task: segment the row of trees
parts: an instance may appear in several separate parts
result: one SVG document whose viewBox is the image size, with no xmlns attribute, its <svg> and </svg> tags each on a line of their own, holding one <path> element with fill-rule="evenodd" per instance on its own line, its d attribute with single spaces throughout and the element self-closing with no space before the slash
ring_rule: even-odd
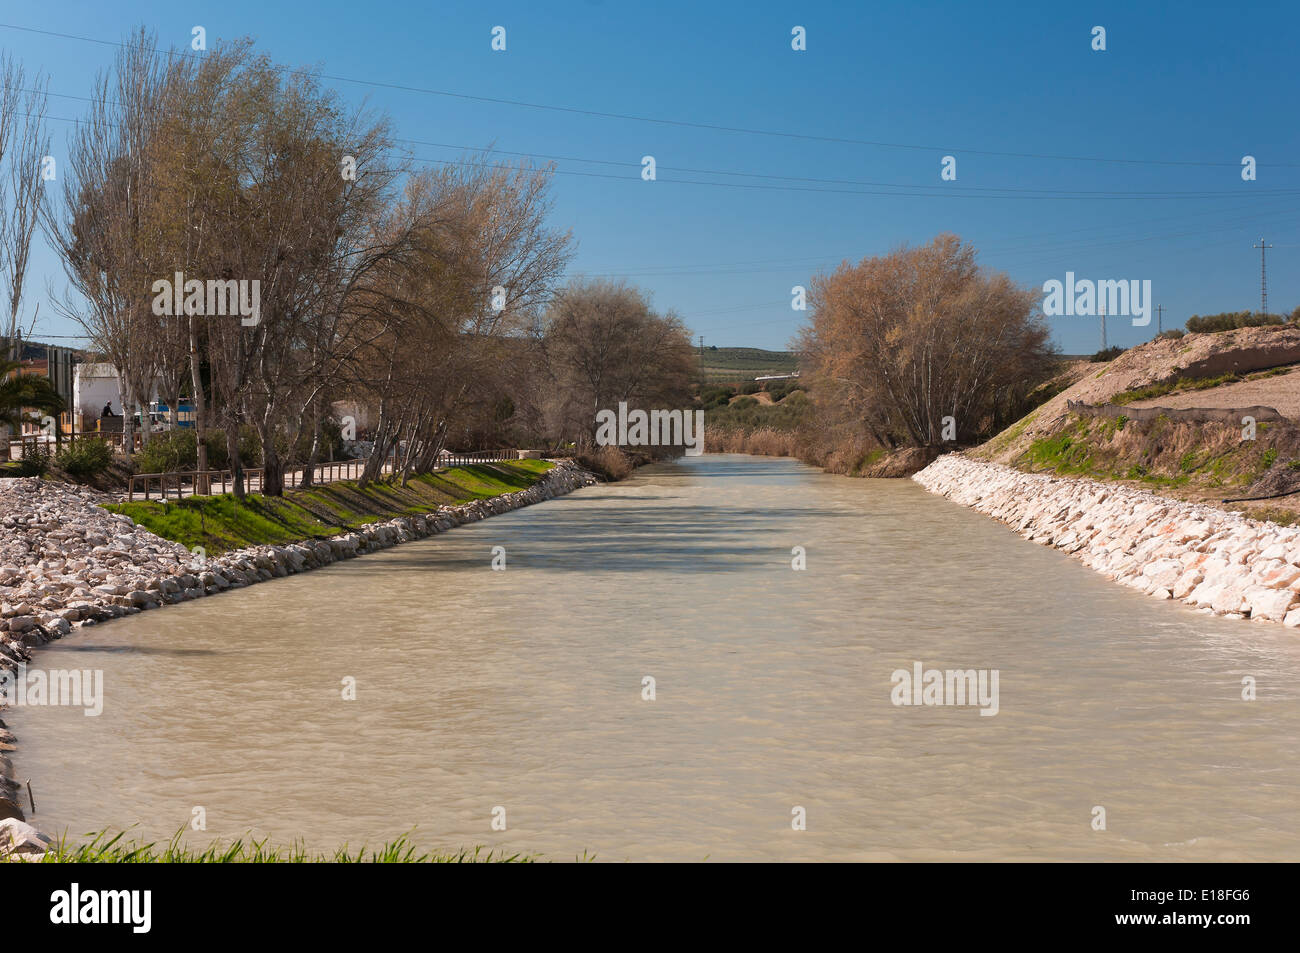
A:
<svg viewBox="0 0 1300 953">
<path fill-rule="evenodd" d="M 401 479 L 434 468 L 450 437 L 511 431 L 541 440 L 590 445 L 595 409 L 621 399 L 680 407 L 690 397 L 690 338 L 678 318 L 657 314 L 637 290 L 603 283 L 556 288 L 572 253 L 572 236 L 550 226 L 549 168 L 496 165 L 483 154 L 437 168 L 416 169 L 399 155 L 386 118 L 348 107 L 312 73 L 280 68 L 245 42 L 219 45 L 202 56 L 157 54 L 155 37 L 142 32 L 121 48 L 111 69 L 98 78 L 87 116 L 71 136 L 59 200 L 43 203 L 41 221 L 69 279 L 58 308 L 79 324 L 120 376 L 126 448 L 133 446 L 132 410 L 147 405 L 155 387 L 175 418 L 182 395 L 194 402 L 199 469 L 207 468 L 205 433 L 223 430 L 237 493 L 243 493 L 240 433 L 252 428 L 260 445 L 264 493 L 280 494 L 288 465 L 316 463 L 332 402 L 348 398 L 375 413 L 365 480 L 376 480 L 389 461 Z M 260 306 L 255 321 L 208 313 L 203 285 L 212 280 L 254 289 Z M 179 314 L 158 312 L 156 281 L 199 281 Z"/>
</svg>

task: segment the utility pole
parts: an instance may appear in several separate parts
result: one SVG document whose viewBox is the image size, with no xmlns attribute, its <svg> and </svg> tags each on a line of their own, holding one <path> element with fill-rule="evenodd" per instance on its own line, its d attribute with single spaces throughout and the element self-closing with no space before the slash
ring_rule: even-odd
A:
<svg viewBox="0 0 1300 953">
<path fill-rule="evenodd" d="M 1156 308 L 1158 319 L 1158 335 L 1162 333 L 1162 318 L 1163 306 L 1159 304 Z"/>
<path fill-rule="evenodd" d="M 1107 347 L 1106 320 L 1105 303 L 1101 303 L 1100 316 L 1101 346 L 1101 351 L 1105 351 Z"/>
<path fill-rule="evenodd" d="M 1252 245 L 1252 248 L 1259 248 L 1261 251 L 1261 312 L 1266 319 L 1268 315 L 1267 302 L 1266 263 L 1265 257 L 1267 249 L 1273 247 L 1270 243 L 1266 245 L 1262 237 L 1258 244 Z"/>
</svg>

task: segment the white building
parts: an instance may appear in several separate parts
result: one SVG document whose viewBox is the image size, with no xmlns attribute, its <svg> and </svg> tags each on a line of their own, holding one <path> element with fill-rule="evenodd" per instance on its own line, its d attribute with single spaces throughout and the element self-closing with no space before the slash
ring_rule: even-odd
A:
<svg viewBox="0 0 1300 953">
<path fill-rule="evenodd" d="M 106 404 L 111 406 L 113 413 L 119 416 L 123 413 L 119 388 L 119 373 L 114 365 L 106 363 L 80 363 L 74 368 L 73 395 L 73 411 L 81 415 L 84 425 L 89 425 L 100 417 Z M 155 380 L 150 397 L 151 401 L 158 401 L 158 384 Z"/>
</svg>

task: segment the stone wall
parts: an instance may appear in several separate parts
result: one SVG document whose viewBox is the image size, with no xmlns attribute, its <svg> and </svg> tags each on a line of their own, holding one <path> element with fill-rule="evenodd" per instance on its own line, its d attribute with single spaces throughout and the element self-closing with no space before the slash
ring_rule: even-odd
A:
<svg viewBox="0 0 1300 953">
<path fill-rule="evenodd" d="M 1085 479 L 1029 474 L 1001 465 L 970 460 L 959 455 L 945 455 L 912 478 L 927 489 L 1006 523 L 1023 537 L 1067 552 L 1107 577 L 1160 599 L 1178 599 L 1201 610 L 1227 616 L 1300 626 L 1300 530 L 1252 520 L 1213 507 L 1168 499 L 1147 491 Z"/>
<path fill-rule="evenodd" d="M 1259 422 L 1277 422 L 1287 420 L 1274 408 L 1257 405 L 1240 408 L 1172 408 L 1156 407 L 1142 408 L 1114 404 L 1092 405 L 1081 402 L 1067 401 L 1067 408 L 1069 412 L 1092 417 L 1126 418 L 1141 422 L 1151 422 L 1163 416 L 1173 421 L 1184 422 L 1219 422 L 1238 427 L 1243 426 L 1243 418 L 1248 416 Z"/>
</svg>

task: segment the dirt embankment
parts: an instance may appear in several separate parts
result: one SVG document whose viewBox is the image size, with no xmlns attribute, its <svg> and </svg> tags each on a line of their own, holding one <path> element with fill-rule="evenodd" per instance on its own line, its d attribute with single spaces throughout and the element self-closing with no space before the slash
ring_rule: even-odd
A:
<svg viewBox="0 0 1300 953">
<path fill-rule="evenodd" d="M 1300 521 L 1300 340 L 1300 327 L 1278 325 L 1152 341 L 1130 350 L 1109 363 L 1086 365 L 1087 371 L 1072 385 L 990 441 L 966 453 L 971 458 L 1013 466 L 1019 469 L 1126 482 L 1176 498 L 1206 502 L 1268 520 Z"/>
<path fill-rule="evenodd" d="M 1300 326 L 1268 326 L 1150 341 L 1123 353 L 1112 362 L 1084 365 L 1089 370 L 1075 383 L 1000 434 L 969 452 L 974 458 L 1015 465 L 1035 441 L 1057 433 L 1069 419 L 1068 402 L 1103 404 L 1126 392 L 1185 379 L 1205 379 L 1230 374 L 1244 374 L 1300 363 Z M 1277 404 L 1293 407 L 1300 420 L 1300 377 L 1287 374 L 1228 386 L 1252 385 L 1229 397 L 1215 392 L 1220 389 L 1177 392 L 1132 403 L 1136 406 L 1215 407 L 1267 405 L 1288 416 Z"/>
</svg>

